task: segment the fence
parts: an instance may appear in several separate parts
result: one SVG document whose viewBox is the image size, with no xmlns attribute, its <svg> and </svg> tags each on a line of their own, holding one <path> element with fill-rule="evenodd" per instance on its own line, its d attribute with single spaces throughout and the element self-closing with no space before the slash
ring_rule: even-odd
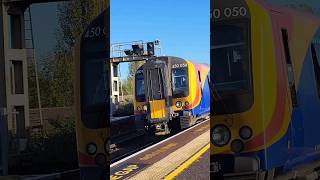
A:
<svg viewBox="0 0 320 180">
<path fill-rule="evenodd" d="M 49 133 L 53 132 L 54 128 L 53 127 L 50 123 L 52 121 L 57 121 L 55 120 L 64 121 L 74 121 L 74 114 L 73 107 L 54 107 L 52 108 L 42 108 L 43 120 L 43 125 L 41 125 L 39 109 L 30 109 L 30 116 L 29 114 L 30 120 L 30 127 L 33 129 L 35 129 L 43 127 L 47 133 Z"/>
</svg>

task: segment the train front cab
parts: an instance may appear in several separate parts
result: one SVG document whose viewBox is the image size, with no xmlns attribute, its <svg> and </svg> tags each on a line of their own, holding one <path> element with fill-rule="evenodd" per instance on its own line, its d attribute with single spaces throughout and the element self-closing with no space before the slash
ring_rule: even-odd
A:
<svg viewBox="0 0 320 180">
<path fill-rule="evenodd" d="M 209 90 L 208 80 L 207 76 L 209 71 L 209 66 L 198 64 L 194 64 L 189 61 L 180 58 L 168 56 L 170 57 L 158 57 L 153 60 L 148 61 L 137 70 L 135 78 L 135 112 L 137 121 L 145 121 L 147 127 L 151 128 L 151 132 L 155 131 L 159 135 L 167 134 L 171 131 L 177 131 L 192 126 L 199 118 L 203 118 L 210 113 Z"/>
<path fill-rule="evenodd" d="M 303 125 L 310 121 L 313 117 L 305 118 L 296 111 L 305 111 L 309 105 L 301 103 L 308 95 L 310 99 L 310 89 L 303 89 L 302 84 L 315 84 L 312 77 L 307 78 L 302 81 L 303 73 L 308 74 L 314 70 L 310 69 L 304 72 L 302 67 L 306 66 L 306 59 L 312 55 L 307 55 L 310 42 L 315 34 L 316 25 L 314 18 L 293 13 L 287 9 L 275 8 L 259 0 L 241 0 L 237 1 L 229 0 L 214 0 L 211 6 L 211 68 L 213 72 L 211 77 L 212 87 L 212 97 L 211 142 L 211 160 L 210 171 L 216 177 L 246 174 L 251 177 L 273 176 L 275 172 L 283 172 L 306 161 L 302 149 L 312 151 L 319 142 L 314 142 L 306 148 L 300 141 L 310 141 L 311 137 L 306 138 L 307 130 L 302 134 Z M 318 135 L 317 130 L 313 130 L 310 134 Z M 311 113 L 320 115 L 314 111 Z"/>
<path fill-rule="evenodd" d="M 109 8 L 94 19 L 80 38 L 82 39 L 77 44 L 75 56 L 76 56 L 75 67 L 75 82 L 74 86 L 75 96 L 75 110 L 76 124 L 75 122 L 78 155 L 78 159 L 80 170 L 80 175 L 82 180 L 91 179 L 106 179 L 109 175 L 109 166 L 110 158 L 109 149 L 110 139 L 109 104 L 109 87 L 108 74 L 110 67 L 109 58 L 109 33 L 106 32 L 109 30 Z M 90 34 L 91 31 L 100 32 L 95 34 Z"/>
<path fill-rule="evenodd" d="M 160 60 L 156 58 L 147 61 L 140 69 L 140 73 L 136 73 L 136 101 L 142 101 L 146 103 L 138 108 L 141 108 L 136 110 L 143 110 L 145 113 L 141 120 L 147 120 L 146 124 L 149 129 L 147 130 L 158 135 L 163 135 L 171 133 L 168 126 L 168 122 L 171 120 L 172 110 L 171 106 L 172 94 L 170 81 L 169 69 L 167 64 L 165 60 Z M 139 96 L 144 96 L 140 99 Z"/>
</svg>

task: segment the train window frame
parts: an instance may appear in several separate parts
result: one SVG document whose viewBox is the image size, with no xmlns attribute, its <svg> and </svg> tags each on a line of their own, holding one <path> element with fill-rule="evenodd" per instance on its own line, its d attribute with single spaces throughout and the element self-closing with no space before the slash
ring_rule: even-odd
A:
<svg viewBox="0 0 320 180">
<path fill-rule="evenodd" d="M 141 102 L 142 102 L 146 101 L 146 97 L 144 92 L 145 92 L 144 76 L 143 73 L 138 73 L 140 74 L 136 74 L 135 77 L 135 97 L 136 101 Z M 137 94 L 137 89 L 138 85 L 137 87 L 138 79 L 139 77 L 137 76 L 141 76 L 142 77 L 138 80 L 141 81 L 142 81 L 143 85 L 143 94 Z"/>
<path fill-rule="evenodd" d="M 110 38 L 109 34 L 105 33 L 101 33 L 91 37 L 87 36 L 87 32 L 94 28 L 107 29 L 109 25 L 107 21 L 108 12 L 105 10 L 99 15 L 90 23 L 82 34 L 79 40 L 79 83 L 80 89 L 79 93 L 80 113 L 80 119 L 85 128 L 93 130 L 98 129 L 106 128 L 110 126 L 109 115 L 110 117 L 110 108 L 109 108 L 111 101 L 110 93 L 112 89 L 111 88 L 111 76 L 107 73 L 111 71 L 110 63 L 107 61 L 110 57 L 110 51 L 109 44 Z M 96 102 L 92 103 L 99 94 L 102 96 L 96 98 Z M 96 70 L 92 72 L 92 68 Z"/>
<path fill-rule="evenodd" d="M 156 100 L 161 100 L 165 98 L 164 91 L 165 91 L 164 86 L 163 86 L 165 82 L 164 83 L 165 78 L 163 76 L 164 73 L 162 68 L 158 68 L 157 71 L 158 74 L 159 88 L 160 89 L 159 94 L 160 95 L 159 99 Z"/>
<path fill-rule="evenodd" d="M 201 95 L 203 95 L 203 91 L 202 84 L 201 74 L 199 70 L 198 69 L 198 73 L 196 74 L 198 74 L 199 84 L 200 85 Z"/>
<path fill-rule="evenodd" d="M 251 37 L 251 24 L 250 20 L 244 19 L 232 19 L 234 20 L 230 20 L 215 22 L 216 26 L 219 25 L 237 24 L 243 23 L 247 23 L 248 26 L 246 27 L 248 28 L 247 37 L 248 52 L 247 53 L 249 54 L 248 59 L 248 68 L 250 69 L 250 73 L 248 73 L 248 89 L 246 92 L 242 92 L 242 94 L 253 93 L 253 82 L 252 58 L 252 54 Z M 220 92 L 220 94 L 227 95 L 241 94 L 239 92 L 235 93 L 236 92 Z"/>
<path fill-rule="evenodd" d="M 318 54 L 316 50 L 315 45 L 314 43 L 311 43 L 311 52 L 313 68 L 315 77 L 315 82 L 317 90 L 318 97 L 320 100 L 320 67 L 319 60 L 320 54 Z"/>
<path fill-rule="evenodd" d="M 212 56 L 213 44 L 213 32 L 212 28 L 213 28 L 218 25 L 230 24 L 239 23 L 247 23 L 247 43 L 248 49 L 247 47 L 248 59 L 248 67 L 250 71 L 248 74 L 248 91 L 240 93 L 232 93 L 234 92 L 223 93 L 219 92 L 219 99 L 214 99 L 213 104 L 212 106 L 216 106 L 215 108 L 211 108 L 212 110 L 212 114 L 220 115 L 223 114 L 239 113 L 247 111 L 251 109 L 254 104 L 255 95 L 254 94 L 254 86 L 253 82 L 254 80 L 253 71 L 252 46 L 251 37 L 252 33 L 251 26 L 252 28 L 252 23 L 250 18 L 244 18 L 240 19 L 231 19 L 223 21 L 211 21 L 211 33 L 210 42 L 212 42 L 210 46 L 210 60 L 211 61 L 210 65 L 210 69 L 214 69 L 212 61 L 213 57 L 211 57 Z M 238 106 L 239 107 L 230 106 L 228 106 L 235 103 L 232 103 L 236 100 L 240 100 L 241 101 L 242 99 L 246 99 L 246 103 L 244 106 L 243 104 Z M 214 84 L 214 73 L 210 75 L 210 82 Z M 222 103 L 224 106 L 220 108 L 217 108 L 217 105 Z M 214 85 L 210 87 L 215 87 Z M 215 91 L 217 92 L 217 88 Z"/>
<path fill-rule="evenodd" d="M 144 72 L 144 77 L 146 77 L 147 78 L 143 80 L 146 81 L 147 81 L 145 85 L 145 92 L 146 90 L 145 97 L 146 101 L 150 101 L 161 100 L 165 99 L 166 95 L 165 94 L 165 81 L 163 68 L 159 67 L 154 67 L 156 68 L 146 69 L 148 70 Z M 155 76 L 156 74 L 157 80 L 151 78 Z"/>
<path fill-rule="evenodd" d="M 172 97 L 175 98 L 183 98 L 188 96 L 189 94 L 189 71 L 188 67 L 182 67 L 180 68 L 172 68 L 171 73 L 171 78 Z M 175 78 L 173 71 L 178 69 L 180 70 L 184 70 L 185 71 L 185 75 L 183 75 L 187 78 L 186 81 L 186 86 L 185 90 L 183 94 L 181 93 L 175 93 L 175 87 L 174 82 L 175 84 L 174 76 Z"/>
<path fill-rule="evenodd" d="M 93 129 L 105 128 L 109 126 L 108 125 L 106 109 L 108 105 L 106 102 L 108 97 L 105 93 L 108 91 L 107 84 L 109 83 L 107 80 L 107 73 L 109 69 L 108 64 L 103 58 L 96 58 L 96 59 L 85 57 L 81 57 L 87 59 L 87 60 L 83 62 L 80 68 L 80 73 L 81 71 L 80 77 L 82 80 L 80 85 L 83 92 L 82 92 L 80 96 L 81 108 L 81 119 L 86 128 Z M 88 86 L 88 82 L 93 83 L 92 79 L 89 82 L 88 78 L 92 78 L 92 73 L 88 73 L 91 69 L 90 67 L 103 62 L 103 65 L 99 74 L 100 79 L 99 80 L 100 84 L 96 83 L 94 84 L 104 85 L 97 88 L 97 86 L 92 86 L 99 89 L 104 91 L 104 96 L 102 101 L 98 103 L 92 103 L 93 99 L 99 99 L 93 97 L 97 97 L 98 93 L 93 94 L 87 93 L 92 91 L 86 89 L 85 91 L 83 87 Z M 90 120 L 92 119 L 97 119 L 94 121 Z"/>
<path fill-rule="evenodd" d="M 290 51 L 289 42 L 288 30 L 284 28 L 281 28 L 281 35 L 283 48 L 285 57 L 286 65 L 287 79 L 289 84 L 291 99 L 292 106 L 295 107 L 298 105 L 297 93 L 296 89 L 296 85 L 294 75 L 293 63 L 292 63 Z"/>
</svg>

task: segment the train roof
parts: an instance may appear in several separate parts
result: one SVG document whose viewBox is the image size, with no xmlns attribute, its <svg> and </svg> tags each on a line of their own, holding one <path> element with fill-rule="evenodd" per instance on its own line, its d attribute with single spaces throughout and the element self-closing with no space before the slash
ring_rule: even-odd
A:
<svg viewBox="0 0 320 180">
<path fill-rule="evenodd" d="M 168 61 L 176 61 L 174 62 L 179 63 L 186 62 L 184 63 L 189 62 L 190 62 L 195 65 L 200 65 L 202 66 L 211 67 L 207 64 L 201 63 L 195 63 L 191 60 L 192 61 L 188 60 L 174 56 L 160 56 L 156 58 L 161 60 Z M 136 70 L 141 70 L 143 67 L 143 65 L 142 65 Z"/>
<path fill-rule="evenodd" d="M 311 13 L 312 12 L 308 12 L 301 10 L 295 9 L 291 7 L 289 7 L 273 4 L 272 3 L 261 0 L 255 0 L 256 2 L 271 12 L 276 12 L 285 15 L 285 16 L 289 16 L 294 19 L 301 20 L 305 23 L 308 22 L 315 23 L 313 24 L 318 24 L 319 27 L 320 25 L 320 16 L 317 16 Z"/>
<path fill-rule="evenodd" d="M 207 67 L 211 66 L 205 63 L 196 63 L 192 60 L 189 60 L 181 58 L 174 56 L 161 56 L 158 58 L 165 57 L 166 57 L 170 59 L 170 60 L 187 61 L 193 63 L 191 64 L 200 65 L 209 66 Z"/>
<path fill-rule="evenodd" d="M 274 5 L 269 3 L 267 3 L 261 0 L 254 0 L 260 5 L 270 13 L 271 19 L 275 19 L 279 17 L 272 14 L 281 14 L 283 19 L 281 20 L 281 24 L 285 26 L 288 30 L 289 38 L 289 45 L 291 57 L 293 65 L 295 72 L 295 81 L 299 82 L 301 70 L 307 53 L 309 48 L 312 41 L 315 37 L 319 38 L 320 34 L 316 34 L 320 31 L 320 17 L 313 15 L 313 14 L 287 7 L 282 7 L 278 5 Z"/>
</svg>

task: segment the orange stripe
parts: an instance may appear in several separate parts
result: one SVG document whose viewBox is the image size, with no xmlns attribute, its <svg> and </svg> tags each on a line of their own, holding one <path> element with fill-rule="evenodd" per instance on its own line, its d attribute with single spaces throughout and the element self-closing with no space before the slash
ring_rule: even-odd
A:
<svg viewBox="0 0 320 180">
<path fill-rule="evenodd" d="M 191 109 L 197 106 L 199 103 L 198 104 L 200 97 L 200 93 L 199 84 L 197 76 L 197 73 L 199 69 L 198 65 L 194 64 L 193 65 L 195 70 L 194 74 L 196 78 L 197 81 L 196 86 L 196 96 L 195 98 L 189 107 L 189 109 Z"/>
<path fill-rule="evenodd" d="M 94 158 L 89 156 L 84 153 L 78 152 L 78 154 L 79 164 L 84 165 L 95 165 L 95 161 Z"/>
<path fill-rule="evenodd" d="M 285 118 L 284 120 L 285 105 L 287 86 L 286 87 L 287 82 L 284 75 L 285 74 L 284 70 L 283 61 L 281 50 L 283 49 L 281 46 L 282 42 L 276 37 L 278 36 L 274 36 L 275 44 L 274 43 L 276 54 L 276 59 L 277 81 L 277 100 L 274 112 L 272 116 L 272 119 L 265 131 L 261 133 L 246 143 L 246 147 L 249 149 L 247 150 L 251 149 L 264 145 L 264 143 L 268 142 L 275 136 L 279 133 L 282 127 L 283 122 L 287 120 Z M 275 23 L 273 22 L 272 26 L 273 26 L 274 35 L 278 35 L 279 30 Z"/>
</svg>

